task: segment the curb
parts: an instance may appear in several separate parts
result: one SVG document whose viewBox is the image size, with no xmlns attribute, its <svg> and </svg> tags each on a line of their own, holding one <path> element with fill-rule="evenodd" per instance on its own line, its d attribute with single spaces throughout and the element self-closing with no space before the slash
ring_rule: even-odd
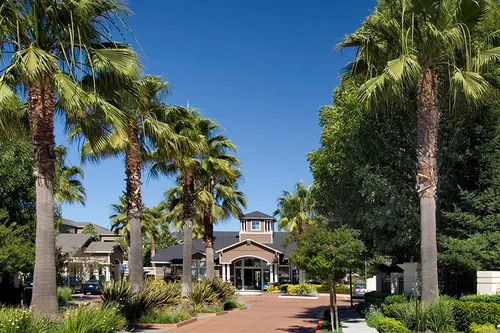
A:
<svg viewBox="0 0 500 333">
<path fill-rule="evenodd" d="M 320 333 L 321 331 L 321 329 L 323 321 L 321 320 L 319 320 L 317 326 L 315 333 Z"/>
<path fill-rule="evenodd" d="M 158 324 L 148 323 L 140 324 L 136 324 L 130 325 L 134 328 L 145 329 L 168 329 L 179 328 L 186 325 L 193 323 L 197 321 L 197 317 L 192 317 L 192 318 L 173 324 Z"/>
</svg>

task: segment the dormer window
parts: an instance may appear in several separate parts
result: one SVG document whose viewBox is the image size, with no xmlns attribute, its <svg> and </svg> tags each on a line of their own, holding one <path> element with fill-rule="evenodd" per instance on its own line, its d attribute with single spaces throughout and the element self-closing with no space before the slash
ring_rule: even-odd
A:
<svg viewBox="0 0 500 333">
<path fill-rule="evenodd" d="M 259 231 L 261 228 L 261 222 L 259 221 L 251 221 L 251 230 L 254 231 Z"/>
</svg>

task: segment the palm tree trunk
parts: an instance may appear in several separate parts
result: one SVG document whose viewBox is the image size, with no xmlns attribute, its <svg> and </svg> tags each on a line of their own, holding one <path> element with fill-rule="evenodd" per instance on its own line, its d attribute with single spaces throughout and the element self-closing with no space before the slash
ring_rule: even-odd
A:
<svg viewBox="0 0 500 333">
<path fill-rule="evenodd" d="M 214 272 L 214 257 L 213 240 L 214 242 L 213 231 L 212 210 L 211 205 L 207 204 L 204 208 L 203 216 L 204 222 L 204 238 L 206 258 L 206 277 L 210 279 L 214 278 L 215 273 Z"/>
<path fill-rule="evenodd" d="M 183 187 L 183 218 L 182 216 L 183 224 L 183 259 L 182 282 L 182 288 L 181 297 L 186 300 L 191 290 L 192 282 L 191 270 L 192 268 L 192 244 L 193 228 L 194 206 L 194 183 L 192 175 L 188 174 L 184 174 L 182 179 Z"/>
<path fill-rule="evenodd" d="M 428 67 L 422 73 L 418 85 L 418 165 L 417 186 L 420 199 L 421 237 L 421 271 L 422 301 L 430 301 L 438 298 L 437 242 L 436 241 L 436 197 L 438 177 L 437 162 L 438 118 L 438 84 L 437 73 L 433 67 Z"/>
<path fill-rule="evenodd" d="M 156 244 L 155 246 L 155 241 L 154 237 L 151 237 L 150 242 L 150 248 L 151 258 L 155 255 L 156 251 L 155 250 Z"/>
<path fill-rule="evenodd" d="M 141 216 L 142 203 L 141 194 L 141 157 L 140 146 L 138 138 L 138 129 L 136 124 L 132 122 L 131 126 L 130 147 L 126 155 L 126 185 L 127 211 L 127 218 L 129 222 L 130 241 L 129 260 L 129 280 L 131 285 L 131 289 L 134 293 L 138 291 L 142 288 L 143 284 L 142 249 Z"/>
<path fill-rule="evenodd" d="M 35 179 L 36 195 L 36 236 L 33 290 L 31 306 L 36 314 L 46 314 L 55 317 L 58 313 L 58 306 L 56 294 L 55 238 L 54 221 L 54 198 L 53 194 L 55 162 L 54 119 L 54 93 L 50 83 L 46 81 L 29 85 L 28 92 L 28 107 L 32 149 L 33 174 Z"/>
</svg>

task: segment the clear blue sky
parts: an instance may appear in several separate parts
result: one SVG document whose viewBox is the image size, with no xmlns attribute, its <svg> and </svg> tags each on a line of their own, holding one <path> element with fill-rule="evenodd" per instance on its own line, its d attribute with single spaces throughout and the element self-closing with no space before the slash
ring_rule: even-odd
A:
<svg viewBox="0 0 500 333">
<path fill-rule="evenodd" d="M 226 134 L 238 147 L 238 157 L 243 162 L 244 180 L 242 187 L 248 202 L 247 212 L 258 210 L 271 215 L 276 206 L 276 201 L 283 189 L 292 189 L 293 185 L 301 180 L 310 185 L 312 179 L 306 155 L 319 147 L 320 133 L 317 112 L 320 106 L 331 103 L 332 91 L 338 83 L 339 70 L 351 59 L 352 54 L 335 52 L 334 47 L 346 34 L 355 30 L 375 5 L 375 0 L 316 0 L 312 1 L 296 0 L 176 0 L 131 0 L 130 5 L 134 14 L 130 20 L 130 25 L 146 56 L 143 63 L 145 73 L 157 75 L 170 82 L 173 88 L 167 103 L 189 105 L 200 110 L 204 116 L 214 119 L 226 129 Z M 78 221 L 89 221 L 108 227 L 110 206 L 124 190 L 124 166 L 120 159 L 111 159 L 96 165 L 84 165 L 87 200 L 86 206 L 63 206 L 63 217 Z M 143 198 L 147 207 L 162 201 L 164 191 L 172 185 L 171 179 L 148 180 L 144 177 Z M 56 129 L 57 144 L 69 145 L 59 124 Z M 238 230 L 237 221 L 228 221 L 215 230 Z M 77 147 L 73 144 L 70 148 L 70 159 L 73 164 L 79 164 Z"/>
</svg>

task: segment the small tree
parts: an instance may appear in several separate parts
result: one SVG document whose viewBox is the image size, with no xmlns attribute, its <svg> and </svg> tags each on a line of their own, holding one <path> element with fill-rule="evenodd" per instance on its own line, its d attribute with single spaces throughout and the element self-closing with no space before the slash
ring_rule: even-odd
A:
<svg viewBox="0 0 500 333">
<path fill-rule="evenodd" d="M 82 233 L 83 234 L 89 234 L 93 236 L 96 241 L 100 241 L 100 236 L 97 232 L 94 227 L 91 223 L 89 223 L 83 228 Z"/>
<path fill-rule="evenodd" d="M 336 330 L 339 326 L 336 296 L 336 287 L 337 277 L 345 275 L 361 258 L 361 255 L 364 250 L 364 244 L 358 239 L 359 235 L 359 231 L 343 227 L 331 231 L 321 226 L 310 225 L 302 234 L 294 236 L 290 240 L 296 242 L 297 247 L 290 257 L 291 262 L 298 268 L 304 270 L 318 279 L 325 285 L 329 287 L 330 299 L 330 314 L 332 331 Z"/>
</svg>

